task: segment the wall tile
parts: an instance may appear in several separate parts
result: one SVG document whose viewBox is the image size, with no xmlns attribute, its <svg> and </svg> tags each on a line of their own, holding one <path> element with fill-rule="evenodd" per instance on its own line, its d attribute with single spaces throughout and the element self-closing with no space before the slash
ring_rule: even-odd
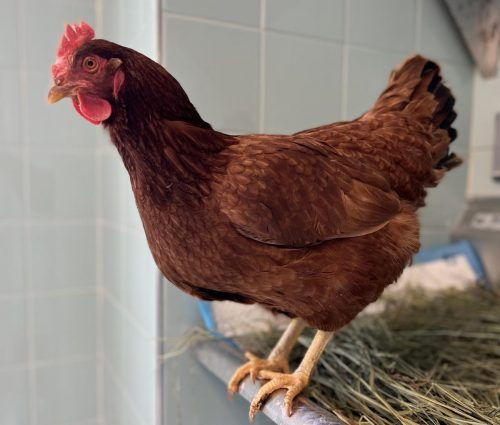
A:
<svg viewBox="0 0 500 425">
<path fill-rule="evenodd" d="M 108 150 L 99 156 L 98 162 L 100 189 L 100 206 L 99 217 L 113 223 L 124 223 L 126 219 L 125 191 L 130 191 L 130 179 L 128 174 L 118 152 L 114 148 Z"/>
<path fill-rule="evenodd" d="M 101 20 L 103 21 L 103 25 L 101 25 L 102 34 L 100 36 L 105 39 L 121 44 L 123 43 L 122 24 L 122 16 L 124 12 L 122 5 L 123 0 L 106 0 L 100 2 L 101 11 Z"/>
<path fill-rule="evenodd" d="M 102 347 L 103 353 L 106 359 L 112 366 L 119 378 L 123 380 L 124 371 L 127 366 L 125 362 L 125 355 L 126 347 L 125 334 L 128 332 L 125 326 L 126 320 L 120 310 L 110 298 L 108 294 L 105 294 L 102 301 L 102 322 L 100 325 L 102 328 Z"/>
<path fill-rule="evenodd" d="M 44 151 L 32 151 L 30 161 L 30 182 L 31 190 L 30 197 L 31 217 L 38 219 L 95 219 L 95 162 L 93 153 L 64 153 Z"/>
<path fill-rule="evenodd" d="M 11 369 L 0 371 L 0 423 L 3 425 L 29 425 L 29 409 L 28 400 L 29 396 L 28 381 L 28 374 L 26 369 L 17 369 Z"/>
<path fill-rule="evenodd" d="M 131 185 L 130 178 L 121 158 L 115 148 L 110 146 L 110 149 L 106 149 L 102 154 L 98 156 L 98 179 L 100 183 L 99 194 L 100 195 L 98 216 L 108 222 L 117 224 L 119 223 L 134 227 L 143 231 L 142 223 L 140 219 Z"/>
<path fill-rule="evenodd" d="M 26 324 L 26 313 L 25 298 L 0 298 L 0 334 L 3 342 L 0 345 L 0 366 L 15 364 L 25 363 L 27 359 Z"/>
<path fill-rule="evenodd" d="M 350 4 L 351 9 L 350 12 L 349 41 L 353 44 L 383 49 L 394 50 L 407 54 L 414 50 L 416 0 L 380 0 L 376 1 L 368 0 L 352 0 Z"/>
<path fill-rule="evenodd" d="M 79 422 L 78 425 L 104 425 L 106 424 L 102 423 L 100 419 L 96 418 L 91 418 L 93 419 L 86 420 L 82 422 Z"/>
<path fill-rule="evenodd" d="M 24 238 L 23 226 L 0 226 L 0 269 L 2 272 L 2 277 L 0 280 L 0 293 L 16 292 L 23 291 L 25 287 L 23 240 Z"/>
<path fill-rule="evenodd" d="M 267 37 L 266 58 L 266 84 L 265 127 L 267 132 L 292 132 L 323 124 L 333 122 L 340 119 L 342 54 L 340 47 L 326 42 L 301 38 L 292 36 L 269 33 Z"/>
<path fill-rule="evenodd" d="M 266 15 L 266 27 L 269 29 L 302 35 L 318 37 L 333 40 L 340 40 L 343 38 L 344 24 L 344 0 L 268 0 L 266 3 L 267 8 Z"/>
<path fill-rule="evenodd" d="M 479 150 L 471 150 L 471 165 L 469 169 L 470 177 L 468 191 L 468 196 L 473 198 L 492 197 L 500 197 L 500 182 L 492 178 L 493 153 L 492 148 L 482 148 Z"/>
<path fill-rule="evenodd" d="M 24 26 L 27 30 L 25 33 L 25 52 L 26 64 L 30 69 L 47 70 L 47 75 L 51 65 L 55 59 L 55 54 L 60 39 L 64 31 L 65 25 L 69 23 L 73 24 L 78 23 L 83 20 L 93 26 L 94 24 L 94 3 L 90 1 L 45 0 L 43 1 L 31 0 L 26 0 L 23 15 Z"/>
<path fill-rule="evenodd" d="M 124 315 L 122 310 L 117 308 L 115 304 L 105 297 L 103 308 L 103 349 L 108 363 L 121 383 L 129 399 L 133 401 L 144 422 L 148 424 L 153 422 L 156 367 L 156 346 L 152 337 L 147 337 L 140 332 L 134 324 L 129 321 L 128 317 Z"/>
<path fill-rule="evenodd" d="M 134 0 L 121 0 L 121 8 L 122 13 L 120 21 L 122 28 L 126 30 L 130 35 L 132 39 L 136 39 L 138 35 L 146 29 L 151 35 L 156 35 L 157 1 L 155 0 L 138 1 Z M 150 43 L 147 47 L 153 47 Z M 112 12 L 116 13 L 116 9 Z"/>
<path fill-rule="evenodd" d="M 103 38 L 134 49 L 150 57 L 155 54 L 156 20 L 156 1 L 118 0 L 106 0 L 101 3 L 103 17 L 105 22 L 102 28 L 102 33 L 98 36 Z"/>
<path fill-rule="evenodd" d="M 420 19 L 422 26 L 419 32 L 420 38 L 418 43 L 420 52 L 435 58 L 445 59 L 466 64 L 471 64 L 470 56 L 459 32 L 444 2 L 433 0 L 422 0 L 422 15 Z"/>
<path fill-rule="evenodd" d="M 124 244 L 125 236 L 122 232 L 114 228 L 107 226 L 102 226 L 101 230 L 102 238 L 102 276 L 104 288 L 110 292 L 115 297 L 120 301 L 123 297 L 123 289 L 125 277 L 125 271 L 124 254 L 125 248 Z"/>
<path fill-rule="evenodd" d="M 21 141 L 22 116 L 23 117 L 21 106 L 22 96 L 19 73 L 12 69 L 6 69 L 0 68 L 0 145 L 6 145 L 19 144 Z M 0 49 L 0 56 L 3 52 L 3 45 Z M 0 33 L 0 41 L 2 39 Z M 0 32 L 2 31 L 0 26 Z"/>
<path fill-rule="evenodd" d="M 465 163 L 457 169 L 453 170 L 446 174 L 443 179 L 436 188 L 429 188 L 426 200 L 426 207 L 420 210 L 419 213 L 423 227 L 435 227 L 442 226 L 450 230 L 455 225 L 459 217 L 465 208 L 464 201 L 467 182 L 467 171 L 468 157 L 466 152 L 456 152 L 462 157 Z"/>
<path fill-rule="evenodd" d="M 141 231 L 140 233 L 128 233 L 126 236 L 125 261 L 126 269 L 124 272 L 125 279 L 124 298 L 124 305 L 145 329 L 150 332 L 152 337 L 155 337 L 157 310 L 157 269 L 155 265 L 146 240 L 145 234 Z"/>
<path fill-rule="evenodd" d="M 206 0 L 202 1 L 196 0 L 163 0 L 164 10 L 177 13 L 199 17 L 219 20 L 254 26 L 258 26 L 260 17 L 260 0 Z"/>
<path fill-rule="evenodd" d="M 398 66 L 405 56 L 400 54 L 395 53 L 379 52 L 350 47 L 348 53 L 348 84 L 347 107 L 347 119 L 354 119 L 368 110 L 386 87 L 391 70 Z"/>
<path fill-rule="evenodd" d="M 31 286 L 34 291 L 68 288 L 95 288 L 96 252 L 95 225 L 80 226 L 37 225 L 31 227 L 31 260 L 32 264 L 31 279 Z"/>
<path fill-rule="evenodd" d="M 15 0 L 2 0 L 0 3 L 0 65 L 6 65 L 13 66 L 18 65 L 19 56 L 18 24 L 18 2 Z M 4 93 L 1 90 L 0 93 Z"/>
<path fill-rule="evenodd" d="M 126 223 L 132 227 L 137 229 L 143 233 L 143 227 L 142 222 L 136 203 L 135 198 L 133 194 L 132 188 L 129 186 L 125 192 L 125 196 L 126 210 L 127 211 L 126 218 Z"/>
<path fill-rule="evenodd" d="M 125 371 L 123 382 L 129 394 L 129 398 L 136 403 L 138 411 L 146 424 L 154 423 L 156 384 L 156 367 L 157 361 L 156 350 L 156 346 L 152 338 L 148 339 L 134 331 L 134 328 L 128 325 L 130 331 L 125 334 L 128 339 L 127 349 L 125 354 L 126 358 L 125 362 L 128 366 Z"/>
<path fill-rule="evenodd" d="M 21 152 L 15 151 L 0 151 L 0 169 L 2 173 L 2 177 L 0 180 L 0 197 L 1 201 L 0 208 L 0 220 L 5 219 L 19 219 L 24 216 L 23 199 L 23 173 L 22 156 Z"/>
<path fill-rule="evenodd" d="M 26 88 L 26 109 L 23 115 L 24 121 L 24 133 L 27 141 L 34 146 L 59 146 L 63 147 L 72 146 L 86 147 L 90 149 L 94 147 L 96 143 L 97 132 L 96 127 L 82 118 L 74 109 L 70 100 L 66 99 L 52 105 L 47 104 L 47 95 L 52 83 L 49 69 L 41 71 L 28 71 L 24 73 Z"/>
<path fill-rule="evenodd" d="M 153 17 L 150 21 L 146 21 L 146 26 L 140 30 L 127 46 L 142 53 L 144 55 L 158 62 L 158 35 L 155 31 L 151 31 L 152 28 L 156 28 L 157 24 L 157 18 Z"/>
<path fill-rule="evenodd" d="M 36 391 L 38 398 L 36 402 L 38 425 L 62 425 L 78 423 L 97 417 L 95 393 L 96 389 L 96 360 L 82 362 L 65 364 L 41 368 L 36 371 Z"/>
<path fill-rule="evenodd" d="M 127 425 L 137 425 L 142 423 L 140 418 L 136 414 L 133 408 L 125 398 L 123 394 L 124 389 L 117 383 L 108 366 L 105 362 L 104 367 L 103 388 L 104 386 L 103 403 L 103 416 L 106 424 Z"/>
<path fill-rule="evenodd" d="M 217 128 L 237 128 L 255 132 L 258 127 L 259 80 L 259 33 L 173 18 L 166 18 L 166 40 L 170 40 L 166 49 L 166 61 L 168 70 L 178 79 L 203 117 Z"/>
<path fill-rule="evenodd" d="M 40 296 L 35 299 L 34 317 L 35 347 L 36 360 L 61 359 L 71 357 L 93 355 L 96 351 L 96 293 L 49 296 Z"/>
</svg>

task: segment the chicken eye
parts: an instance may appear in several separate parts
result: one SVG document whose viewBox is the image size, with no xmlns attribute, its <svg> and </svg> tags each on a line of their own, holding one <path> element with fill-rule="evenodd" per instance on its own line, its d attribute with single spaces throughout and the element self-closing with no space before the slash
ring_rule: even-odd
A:
<svg viewBox="0 0 500 425">
<path fill-rule="evenodd" d="M 98 61 L 93 57 L 86 57 L 83 62 L 83 65 L 86 70 L 90 72 L 95 72 L 97 69 L 98 65 Z"/>
</svg>

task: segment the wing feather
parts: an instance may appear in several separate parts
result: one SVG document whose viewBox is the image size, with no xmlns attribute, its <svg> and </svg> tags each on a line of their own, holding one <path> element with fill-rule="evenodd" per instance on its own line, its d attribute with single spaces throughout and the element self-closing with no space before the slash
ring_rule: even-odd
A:
<svg viewBox="0 0 500 425">
<path fill-rule="evenodd" d="M 239 232 L 246 236 L 264 243 L 292 247 L 303 247 L 317 244 L 330 239 L 358 236 L 376 231 L 385 225 L 401 208 L 398 196 L 392 191 L 385 177 L 373 167 L 357 162 L 332 147 L 306 137 L 295 137 L 291 139 L 279 139 L 271 138 L 246 139 L 234 147 L 236 151 L 226 170 L 227 174 L 218 192 L 221 209 Z"/>
</svg>

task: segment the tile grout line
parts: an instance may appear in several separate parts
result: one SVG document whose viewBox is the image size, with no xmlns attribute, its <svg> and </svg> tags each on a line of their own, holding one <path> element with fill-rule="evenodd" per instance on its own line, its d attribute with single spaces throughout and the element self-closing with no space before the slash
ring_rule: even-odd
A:
<svg viewBox="0 0 500 425">
<path fill-rule="evenodd" d="M 6 219 L 0 220 L 0 227 L 3 226 L 7 227 L 12 226 L 21 226 L 26 224 L 26 226 L 31 228 L 35 227 L 54 226 L 62 227 L 66 226 L 77 227 L 90 227 L 94 226 L 95 219 L 30 219 L 29 217 L 25 219 Z M 28 149 L 29 148 L 25 147 L 21 150 L 31 155 L 32 153 L 30 150 L 28 153 Z"/>
<path fill-rule="evenodd" d="M 107 300 L 121 313 L 124 318 L 128 320 L 144 339 L 154 342 L 156 339 L 156 335 L 152 335 L 147 333 L 149 332 L 145 329 L 135 316 L 117 299 L 115 295 L 110 292 L 107 288 L 102 288 L 103 299 Z M 102 354 L 105 355 L 105 353 Z"/>
<path fill-rule="evenodd" d="M 65 366 L 75 364 L 80 364 L 92 362 L 96 360 L 95 353 L 90 353 L 82 355 L 77 356 L 61 357 L 57 357 L 50 359 L 40 360 L 36 361 L 31 364 L 28 362 L 15 363 L 4 365 L 0 367 L 0 372 L 4 372 L 10 370 L 28 370 L 28 371 L 61 366 Z"/>
<path fill-rule="evenodd" d="M 314 41 L 319 43 L 332 45 L 335 46 L 341 46 L 344 40 L 340 39 L 323 37 L 321 36 L 303 33 L 299 33 L 288 30 L 272 28 L 267 28 L 266 30 L 268 33 L 287 37 L 301 39 L 310 41 Z"/>
<path fill-rule="evenodd" d="M 104 397 L 103 386 L 103 374 L 102 345 L 103 339 L 102 335 L 103 321 L 103 297 L 101 289 L 103 284 L 103 238 L 102 228 L 99 223 L 99 216 L 102 209 L 101 203 L 102 199 L 101 169 L 102 163 L 102 156 L 97 148 L 98 144 L 96 142 L 95 157 L 95 170 L 94 170 L 96 202 L 95 203 L 95 230 L 95 278 L 96 314 L 96 384 L 96 403 L 97 417 L 102 418 L 104 414 L 103 395 Z M 101 2 L 101 0 L 96 0 L 96 2 Z"/>
<path fill-rule="evenodd" d="M 29 143 L 25 143 L 25 145 L 30 147 L 31 150 L 35 153 L 62 154 L 60 155 L 92 155 L 95 150 L 95 147 L 79 146 L 73 146 L 53 144 L 45 144 L 39 143 L 35 144 Z M 0 144 L 0 151 L 7 151 L 12 150 L 16 147 L 8 145 L 2 146 Z M 26 70 L 21 73 L 27 74 Z"/>
<path fill-rule="evenodd" d="M 24 291 L 20 291 L 0 292 L 0 300 L 8 300 L 17 299 L 29 296 L 31 296 L 34 300 L 44 298 L 63 297 L 83 295 L 91 295 L 95 293 L 95 288 L 91 285 L 84 286 L 65 288 L 60 288 L 50 289 L 39 291 L 28 289 Z"/>
<path fill-rule="evenodd" d="M 342 60 L 341 83 L 341 105 L 340 110 L 341 114 L 341 118 L 343 121 L 347 120 L 348 96 L 348 76 L 349 68 L 348 64 L 349 48 L 349 34 L 350 12 L 350 2 L 346 0 L 344 2 L 344 25 L 343 32 L 342 53 Z"/>
<path fill-rule="evenodd" d="M 260 37 L 259 56 L 260 60 L 259 67 L 259 83 L 260 81 L 259 90 L 259 132 L 263 133 L 265 129 L 266 87 L 266 42 L 267 38 L 266 31 L 266 16 L 267 0 L 260 0 L 260 16 L 259 31 Z"/>
<path fill-rule="evenodd" d="M 259 26 L 254 26 L 236 23 L 208 18 L 199 17 L 190 15 L 171 12 L 164 12 L 167 17 L 175 18 L 181 20 L 205 24 L 214 26 L 218 26 L 228 28 L 236 29 L 253 32 L 259 32 L 260 28 Z"/>
</svg>

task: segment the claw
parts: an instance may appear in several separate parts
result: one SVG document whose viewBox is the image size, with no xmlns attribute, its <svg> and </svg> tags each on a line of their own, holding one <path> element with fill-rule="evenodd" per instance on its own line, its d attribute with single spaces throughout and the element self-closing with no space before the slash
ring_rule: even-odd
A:
<svg viewBox="0 0 500 425">
<path fill-rule="evenodd" d="M 267 370 L 272 370 L 286 372 L 288 371 L 288 362 L 286 358 L 278 357 L 267 359 L 261 359 L 252 353 L 247 352 L 243 355 L 249 360 L 237 369 L 228 383 L 228 398 L 232 399 L 234 395 L 238 391 L 240 383 L 249 375 L 254 384 L 258 378 L 260 373 Z"/>
<path fill-rule="evenodd" d="M 310 377 L 303 373 L 297 372 L 291 374 L 285 373 L 280 373 L 267 370 L 263 370 L 259 372 L 258 379 L 268 379 L 269 381 L 259 389 L 250 406 L 249 419 L 252 421 L 256 414 L 261 408 L 265 401 L 276 391 L 280 389 L 287 389 L 284 399 L 284 408 L 287 415 L 290 416 L 293 414 L 293 402 L 297 395 L 306 388 Z"/>
<path fill-rule="evenodd" d="M 258 404 L 256 404 L 252 403 L 250 407 L 249 414 L 249 422 L 253 422 L 254 419 L 256 415 L 259 411 L 261 409 L 262 403 Z"/>
</svg>

